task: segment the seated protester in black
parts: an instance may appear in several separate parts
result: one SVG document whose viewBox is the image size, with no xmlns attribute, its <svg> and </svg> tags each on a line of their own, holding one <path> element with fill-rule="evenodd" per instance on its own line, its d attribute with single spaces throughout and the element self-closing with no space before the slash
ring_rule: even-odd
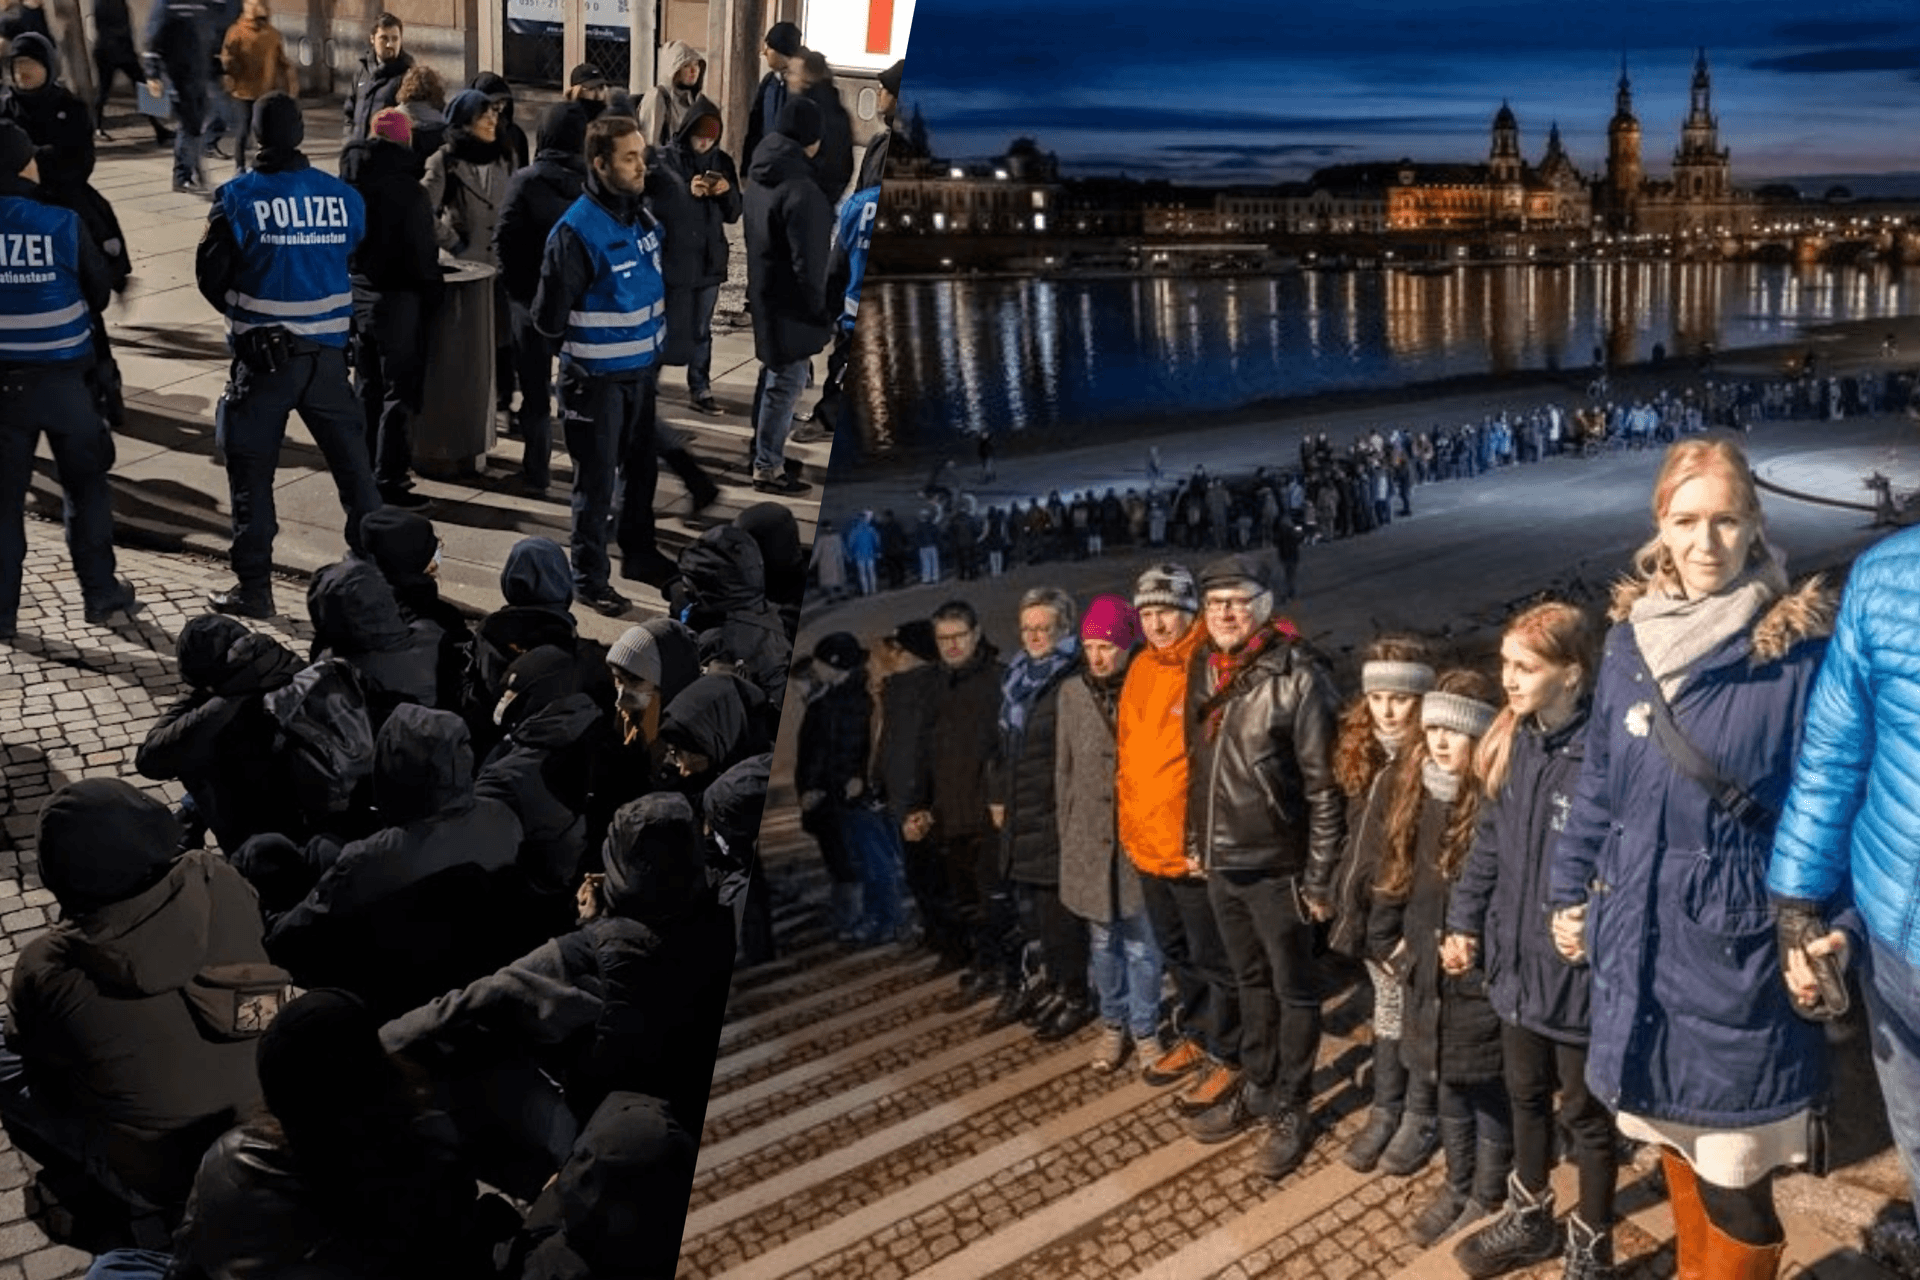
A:
<svg viewBox="0 0 1920 1280">
<path fill-rule="evenodd" d="M 423 619 L 408 622 L 381 571 L 369 562 L 351 559 L 323 567 L 312 579 L 307 594 L 309 616 L 314 629 L 310 661 L 339 657 L 359 674 L 374 729 L 377 733 L 396 706 L 409 703 L 432 708 L 438 699 L 436 675 L 442 631 L 438 623 Z"/>
<path fill-rule="evenodd" d="M 730 525 L 706 531 L 699 540 L 682 552 L 678 564 L 686 600 L 683 621 L 702 638 L 703 652 L 711 645 L 735 671 L 760 689 L 776 719 L 784 700 L 787 675 L 792 659 L 792 645 L 784 622 L 766 595 L 765 563 L 757 543 L 749 533 Z"/>
<path fill-rule="evenodd" d="M 700 1132 L 732 967 L 733 922 L 710 882 L 698 820 L 684 797 L 659 792 L 621 808 L 601 852 L 601 871 L 584 879 L 579 894 L 581 925 L 495 972 L 390 1021 L 380 1031 L 384 1046 L 445 1080 L 531 1060 L 564 1084 L 566 1104 L 577 1119 L 589 1117 L 611 1091 L 635 1090 L 666 1100 L 689 1133 Z M 536 1103 L 521 1099 L 506 1107 L 495 1091 L 496 1118 L 541 1113 Z M 512 1073 L 512 1078 L 538 1086 L 539 1073 Z M 567 1157 L 564 1145 L 551 1153 L 550 1171 Z"/>
<path fill-rule="evenodd" d="M 176 1220 L 206 1146 L 259 1102 L 253 1039 L 262 1026 L 236 1023 L 233 981 L 245 973 L 265 980 L 251 1011 L 267 1018 L 277 1006 L 287 976 L 268 965 L 259 910 L 246 883 L 219 855 L 199 850 L 178 854 L 179 828 L 164 803 L 117 779 L 87 779 L 62 787 L 43 805 L 38 822 L 38 870 L 60 907 L 62 921 L 28 943 L 12 973 L 4 1051 L 20 1068 L 0 1072 L 0 1113 L 16 1146 L 43 1165 L 42 1180 L 57 1198 L 75 1206 L 98 1196 L 69 1195 L 62 1187 L 96 1188 L 138 1215 L 155 1209 Z"/>
<path fill-rule="evenodd" d="M 697 639 L 685 625 L 662 617 L 629 628 L 609 649 L 606 663 L 616 689 L 615 712 L 603 722 L 600 749 L 593 757 L 592 797 L 588 817 L 587 848 L 598 848 L 613 813 L 621 806 L 655 789 L 662 765 L 657 729 L 666 705 L 701 674 Z"/>
<path fill-rule="evenodd" d="M 275 750 L 280 728 L 266 704 L 265 695 L 288 684 L 301 665 L 297 656 L 267 634 L 251 632 L 233 617 L 205 613 L 188 620 L 177 640 L 178 669 L 189 690 L 165 712 L 137 751 L 135 767 L 144 778 L 182 781 L 198 820 L 212 832 L 222 851 L 232 854 L 249 837 L 264 832 L 280 832 L 297 841 L 306 839 L 307 819 L 293 797 L 286 757 Z M 200 841 L 189 831 L 187 844 L 199 848 Z"/>
<path fill-rule="evenodd" d="M 702 805 L 710 842 L 709 865 L 718 877 L 721 901 L 733 910 L 738 938 L 737 963 L 748 965 L 764 964 L 775 958 L 770 890 L 758 856 L 758 838 L 770 782 L 771 750 L 746 758 L 719 775 L 706 787 Z"/>
<path fill-rule="evenodd" d="M 606 647 L 580 636 L 571 609 L 573 598 L 572 576 L 564 547 L 546 537 L 526 537 L 513 544 L 502 568 L 500 583 L 505 606 L 484 618 L 476 630 L 473 663 L 469 670 L 463 714 L 470 726 L 477 751 L 483 759 L 501 736 L 492 716 L 502 691 L 507 669 L 515 659 L 543 645 L 554 645 L 576 654 L 582 688 L 604 712 L 612 713 L 614 702 L 613 682 L 605 667 Z"/>
<path fill-rule="evenodd" d="M 175 1239 L 174 1280 L 293 1277 L 309 1280 L 471 1280 L 490 1275 L 491 1232 L 485 1228 L 474 1179 L 458 1153 L 456 1137 L 445 1115 L 430 1108 L 425 1090 L 381 1050 L 376 1016 L 345 991 L 314 990 L 291 1002 L 258 1040 L 258 1075 L 266 1108 L 216 1141 L 200 1166 L 185 1221 Z"/>
<path fill-rule="evenodd" d="M 435 676 L 437 695 L 434 705 L 444 710 L 459 707 L 465 673 L 471 658 L 473 631 L 461 609 L 441 597 L 438 588 L 441 542 L 430 520 L 416 512 L 385 506 L 363 516 L 360 531 L 367 558 L 373 562 L 392 590 L 403 618 L 409 625 L 425 620 L 441 628 Z"/>
<path fill-rule="evenodd" d="M 518 862 L 537 901 L 528 903 L 557 933 L 572 925 L 573 889 L 578 884 L 586 849 L 586 814 L 598 750 L 603 744 L 603 712 L 579 690 L 574 655 L 557 647 L 543 646 L 516 660 L 509 669 L 494 720 L 507 734 L 494 748 L 475 779 L 475 795 L 500 801 L 514 811 L 523 828 Z"/>
<path fill-rule="evenodd" d="M 733 521 L 734 526 L 753 537 L 762 554 L 766 598 L 779 612 L 790 644 L 796 634 L 801 606 L 805 597 L 809 557 L 792 510 L 782 502 L 767 501 L 748 506 Z"/>
<path fill-rule="evenodd" d="M 664 775 L 660 783 L 696 799 L 718 777 L 742 761 L 770 750 L 772 736 L 765 731 L 766 709 L 756 688 L 736 675 L 708 674 L 696 679 L 669 704 L 661 719 L 660 734 Z"/>
<path fill-rule="evenodd" d="M 690 1197 L 698 1145 L 661 1099 L 624 1091 L 609 1094 L 583 1129 L 553 1183 L 534 1201 L 502 1275 L 504 1280 L 671 1280 L 675 1274 L 684 1223 L 683 1207 Z"/>
<path fill-rule="evenodd" d="M 539 922 L 525 919 L 526 888 L 516 866 L 522 827 L 510 807 L 474 794 L 472 745 L 464 723 L 454 714 L 406 704 L 396 708 L 377 738 L 373 785 L 374 805 L 383 829 L 346 845 L 303 900 L 272 924 L 268 950 L 304 986 L 344 986 L 382 1013 L 400 1011 L 485 973 L 524 950 Z"/>
</svg>

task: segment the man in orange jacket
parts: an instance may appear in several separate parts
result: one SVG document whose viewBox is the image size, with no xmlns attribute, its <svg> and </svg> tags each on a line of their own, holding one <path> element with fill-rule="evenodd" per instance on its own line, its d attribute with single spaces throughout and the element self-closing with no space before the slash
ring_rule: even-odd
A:
<svg viewBox="0 0 1920 1280">
<path fill-rule="evenodd" d="M 1184 717 L 1189 665 L 1206 632 L 1195 624 L 1200 602 L 1192 573 L 1182 565 L 1160 564 L 1146 570 L 1137 581 L 1134 598 L 1149 645 L 1133 659 L 1119 702 L 1117 718 L 1117 807 L 1121 844 L 1140 874 L 1146 911 L 1177 992 L 1173 1039 L 1157 1053 L 1141 1045 L 1143 1076 L 1149 1084 L 1169 1084 L 1198 1072 L 1197 1080 L 1175 1100 L 1182 1111 L 1195 1115 L 1232 1096 L 1240 1086 L 1240 1012 L 1234 976 L 1213 915 L 1204 878 L 1185 850 L 1188 765 Z"/>
</svg>

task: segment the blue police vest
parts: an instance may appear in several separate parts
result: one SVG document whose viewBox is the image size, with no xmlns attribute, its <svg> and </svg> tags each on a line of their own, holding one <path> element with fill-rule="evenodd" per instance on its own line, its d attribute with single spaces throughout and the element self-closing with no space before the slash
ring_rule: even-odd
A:
<svg viewBox="0 0 1920 1280">
<path fill-rule="evenodd" d="M 593 260 L 593 283 L 570 313 L 561 349 L 561 361 L 591 375 L 606 375 L 647 369 L 658 360 L 664 337 L 665 289 L 660 257 L 661 238 L 657 226 L 623 225 L 590 197 L 581 196 L 559 221 L 573 229 Z"/>
<path fill-rule="evenodd" d="M 69 210 L 21 197 L 0 197 L 0 364 L 48 364 L 86 361 L 92 356 L 90 316 L 79 285 L 79 217 Z"/>
<path fill-rule="evenodd" d="M 327 346 L 345 347 L 353 311 L 348 262 L 365 233 L 365 206 L 361 195 L 334 176 L 310 168 L 276 173 L 249 172 L 221 185 L 217 194 L 241 251 L 242 268 L 226 297 L 230 336 L 267 326 L 279 326 L 296 335 Z"/>
<path fill-rule="evenodd" d="M 863 276 L 871 245 L 881 187 L 877 185 L 851 193 L 842 204 L 835 230 L 835 243 L 843 248 L 848 257 L 851 273 L 845 296 L 842 314 L 838 323 L 843 330 L 851 331 L 858 314 Z"/>
</svg>

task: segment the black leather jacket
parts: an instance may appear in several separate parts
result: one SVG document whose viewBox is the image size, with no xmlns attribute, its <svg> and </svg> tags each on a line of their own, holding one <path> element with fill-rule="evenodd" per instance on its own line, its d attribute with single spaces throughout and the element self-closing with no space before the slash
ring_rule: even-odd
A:
<svg viewBox="0 0 1920 1280">
<path fill-rule="evenodd" d="M 1306 646 L 1277 639 L 1237 681 L 1226 697 L 1218 734 L 1209 737 L 1207 725 L 1209 643 L 1197 647 L 1190 672 L 1187 721 L 1190 759 L 1187 834 L 1189 853 L 1207 870 L 1300 876 L 1306 893 L 1320 898 L 1328 894 L 1345 836 L 1345 799 L 1332 770 L 1332 753 L 1337 734 L 1337 696 L 1325 667 Z"/>
</svg>

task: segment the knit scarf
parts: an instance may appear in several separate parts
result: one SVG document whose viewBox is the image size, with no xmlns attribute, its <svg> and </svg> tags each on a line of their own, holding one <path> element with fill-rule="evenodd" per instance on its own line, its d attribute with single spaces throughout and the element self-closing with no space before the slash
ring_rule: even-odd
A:
<svg viewBox="0 0 1920 1280">
<path fill-rule="evenodd" d="M 1663 595 L 1650 590 L 1633 604 L 1629 614 L 1637 647 L 1666 699 L 1671 702 L 1697 664 L 1733 636 L 1748 628 L 1758 614 L 1783 593 L 1775 572 L 1749 571 L 1717 594 L 1697 599 Z"/>
<path fill-rule="evenodd" d="M 1427 795 L 1443 803 L 1451 804 L 1459 797 L 1461 784 L 1461 775 L 1443 768 L 1434 760 L 1429 758 L 1422 763 L 1422 782 Z"/>
<path fill-rule="evenodd" d="M 1207 737 L 1210 742 L 1217 736 L 1227 703 L 1239 678 L 1253 666 L 1264 652 L 1278 643 L 1298 641 L 1301 636 L 1293 624 L 1283 619 L 1272 619 L 1255 632 L 1242 647 L 1230 653 L 1214 649 L 1208 653 L 1207 667 L 1213 691 L 1203 707 Z"/>
<path fill-rule="evenodd" d="M 1029 714 L 1037 698 L 1078 656 L 1078 638 L 1067 636 L 1060 640 L 1045 657 L 1037 659 L 1023 651 L 1009 665 L 1002 682 L 1002 703 L 999 721 L 1000 728 L 1017 744 L 1023 740 Z"/>
<path fill-rule="evenodd" d="M 1083 673 L 1083 680 L 1109 731 L 1116 731 L 1117 705 L 1125 681 L 1126 669 L 1123 669 L 1105 678 L 1095 676 L 1089 671 Z"/>
</svg>

